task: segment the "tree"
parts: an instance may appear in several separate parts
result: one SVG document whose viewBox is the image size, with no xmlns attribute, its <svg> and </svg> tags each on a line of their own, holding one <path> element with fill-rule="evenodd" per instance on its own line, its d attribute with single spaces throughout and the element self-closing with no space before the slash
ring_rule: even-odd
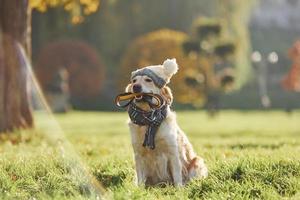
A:
<svg viewBox="0 0 300 200">
<path fill-rule="evenodd" d="M 82 1 L 74 0 L 30 0 L 30 7 L 34 9 L 36 9 L 41 12 L 46 12 L 48 8 L 54 8 L 59 6 L 65 8 L 63 9 L 69 12 L 71 17 L 71 21 L 73 24 L 77 24 L 83 22 L 84 18 L 85 15 L 89 15 L 97 11 L 97 10 L 99 6 L 99 0 L 80 0 Z"/>
<path fill-rule="evenodd" d="M 292 62 L 292 66 L 289 71 L 285 76 L 282 81 L 282 84 L 283 88 L 289 91 L 300 92 L 300 41 L 296 41 L 290 49 L 289 52 L 289 56 L 293 63 Z"/>
<path fill-rule="evenodd" d="M 122 59 L 121 68 L 119 74 L 118 90 L 123 91 L 125 86 L 129 81 L 130 77 L 130 73 L 140 67 L 148 66 L 149 65 L 162 64 L 165 59 L 170 58 L 176 58 L 179 65 L 180 71 L 173 78 L 171 82 L 171 86 L 174 90 L 175 100 L 182 103 L 190 103 L 194 99 L 198 103 L 202 103 L 204 98 L 203 93 L 199 90 L 199 86 L 197 89 L 191 88 L 187 85 L 185 81 L 185 77 L 190 76 L 194 74 L 198 74 L 199 80 L 201 79 L 201 69 L 196 68 L 197 62 L 195 59 L 190 58 L 183 53 L 182 48 L 182 44 L 188 37 L 185 33 L 168 29 L 161 29 L 141 36 L 134 40 L 129 47 L 125 53 Z"/>
<path fill-rule="evenodd" d="M 236 67 L 237 79 L 236 81 L 237 87 L 242 87 L 248 80 L 251 74 L 251 69 L 252 69 L 250 60 L 251 50 L 250 37 L 248 25 L 250 18 L 251 14 L 251 10 L 252 10 L 257 0 L 242 1 L 238 0 L 217 0 L 218 4 L 217 3 L 218 7 L 216 16 L 223 20 L 224 26 L 226 27 L 225 32 L 226 37 L 231 38 L 240 42 L 236 46 L 236 53 L 234 59 L 235 59 Z"/>
<path fill-rule="evenodd" d="M 60 40 L 62 41 L 53 42 L 48 44 L 42 49 L 40 51 L 37 61 L 35 65 L 35 71 L 41 85 L 44 91 L 46 92 L 58 73 L 62 68 L 67 70 L 70 75 L 69 85 L 70 85 L 71 100 L 83 101 L 92 99 L 99 95 L 102 88 L 104 79 L 105 79 L 104 70 L 105 67 L 98 55 L 98 52 L 92 47 L 86 43 L 82 41 L 74 40 Z"/>
<path fill-rule="evenodd" d="M 0 3 L 0 132 L 9 132 L 16 129 L 33 127 L 34 123 L 28 96 L 28 70 L 26 64 L 26 56 L 30 58 L 31 54 L 31 8 L 35 8 L 41 11 L 46 11 L 48 7 L 62 6 L 71 13 L 73 23 L 79 23 L 83 20 L 82 15 L 87 15 L 97 10 L 99 4 L 98 0 L 73 1 L 55 0 L 1 0 Z"/>
<path fill-rule="evenodd" d="M 190 25 L 194 18 L 200 14 L 211 16 L 215 9 L 215 3 L 211 0 L 199 1 L 173 0 L 105 0 L 101 2 L 101 11 L 89 16 L 89 19 L 77 26 L 72 26 L 68 25 L 65 19 L 65 14 L 62 9 L 49 9 L 48 13 L 33 12 L 33 23 L 37 26 L 32 30 L 35 37 L 33 44 L 33 55 L 36 55 L 43 45 L 53 40 L 69 38 L 79 38 L 93 45 L 101 54 L 105 63 L 109 66 L 108 76 L 111 76 L 112 81 L 117 81 L 116 77 L 121 58 L 132 40 L 146 33 L 165 28 L 176 30 L 185 31 L 189 30 Z"/>
<path fill-rule="evenodd" d="M 24 48 L 28 56 L 30 55 L 30 13 L 29 2 L 26 0 L 2 0 L 0 3 L 0 67 L 0 132 L 4 132 L 11 131 L 16 128 L 27 128 L 33 126 L 33 119 L 29 104 L 27 90 L 27 79 L 26 68 L 23 56 L 21 52 L 22 51 L 21 47 Z"/>
<path fill-rule="evenodd" d="M 185 82 L 191 87 L 199 91 L 197 92 L 203 93 L 206 98 L 206 107 L 211 114 L 218 110 L 219 98 L 221 94 L 228 89 L 232 88 L 234 82 L 233 69 L 235 63 L 233 58 L 235 54 L 235 43 L 223 38 L 224 31 L 224 27 L 219 19 L 201 17 L 195 21 L 192 29 L 193 31 L 191 35 L 183 44 L 183 48 L 186 54 L 197 58 L 198 62 L 197 68 L 201 68 L 204 73 L 204 80 L 202 84 L 198 81 L 199 74 L 195 73 L 185 78 Z"/>
</svg>

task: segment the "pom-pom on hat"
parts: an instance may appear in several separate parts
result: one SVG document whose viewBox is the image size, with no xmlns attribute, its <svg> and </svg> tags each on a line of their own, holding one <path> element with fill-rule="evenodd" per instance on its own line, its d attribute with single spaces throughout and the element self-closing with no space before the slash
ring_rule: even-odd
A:
<svg viewBox="0 0 300 200">
<path fill-rule="evenodd" d="M 132 72 L 131 76 L 131 80 L 132 79 L 137 76 L 147 76 L 152 79 L 155 85 L 160 88 L 164 87 L 165 85 L 169 83 L 172 76 L 177 73 L 178 69 L 178 65 L 175 58 L 171 59 L 168 59 L 164 61 L 162 65 L 158 65 L 150 66 L 145 67 Z"/>
</svg>

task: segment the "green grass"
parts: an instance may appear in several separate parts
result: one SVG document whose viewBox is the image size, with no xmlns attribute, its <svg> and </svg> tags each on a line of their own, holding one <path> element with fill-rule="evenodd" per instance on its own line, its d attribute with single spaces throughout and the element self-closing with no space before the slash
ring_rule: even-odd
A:
<svg viewBox="0 0 300 200">
<path fill-rule="evenodd" d="M 52 122 L 40 127 L 39 120 L 45 123 L 49 118 L 37 118 L 37 130 L 33 131 L 16 133 L 8 138 L 2 136 L 0 142 L 0 199 L 27 199 L 31 198 L 42 199 L 96 199 L 85 173 L 86 168 L 101 183 L 105 191 L 104 197 L 115 199 L 300 199 L 300 111 L 289 115 L 279 111 L 261 112 L 246 112 L 224 111 L 217 118 L 211 119 L 203 112 L 177 112 L 179 124 L 187 134 L 197 153 L 205 159 L 209 169 L 209 177 L 203 180 L 196 180 L 181 188 L 168 187 L 143 188 L 134 185 L 134 166 L 129 132 L 126 125 L 127 118 L 126 113 L 108 113 L 74 112 L 55 116 L 65 132 L 65 136 L 73 146 L 69 145 L 60 134 L 59 128 Z M 77 152 L 80 156 L 81 162 L 77 156 Z"/>
</svg>

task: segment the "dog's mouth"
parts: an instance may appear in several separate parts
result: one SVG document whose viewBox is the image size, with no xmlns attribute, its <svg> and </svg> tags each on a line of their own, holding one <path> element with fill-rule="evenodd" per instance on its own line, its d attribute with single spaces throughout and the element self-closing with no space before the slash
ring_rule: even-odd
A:
<svg viewBox="0 0 300 200">
<path fill-rule="evenodd" d="M 148 103 L 152 108 L 158 108 L 164 104 L 164 102 L 160 95 L 151 93 L 130 93 L 126 92 L 128 93 L 123 93 L 118 95 L 115 99 L 115 104 L 119 107 L 120 107 L 124 108 L 128 106 L 133 102 L 133 103 L 136 102 L 136 103 L 141 101 L 144 102 Z"/>
<path fill-rule="evenodd" d="M 144 95 L 139 95 L 135 97 L 135 101 L 138 102 L 148 102 L 147 99 L 148 101 L 150 97 L 152 100 L 152 97 L 142 96 Z"/>
<path fill-rule="evenodd" d="M 143 99 L 143 95 L 137 95 L 135 98 L 136 100 L 141 101 Z"/>
<path fill-rule="evenodd" d="M 137 95 L 135 97 L 136 102 L 151 102 L 153 98 L 149 96 L 141 94 Z"/>
</svg>

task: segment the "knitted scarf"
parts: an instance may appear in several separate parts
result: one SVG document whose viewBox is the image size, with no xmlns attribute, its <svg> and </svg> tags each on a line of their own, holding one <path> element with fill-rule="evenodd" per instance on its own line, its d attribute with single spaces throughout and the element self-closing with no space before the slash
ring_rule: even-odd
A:
<svg viewBox="0 0 300 200">
<path fill-rule="evenodd" d="M 155 149 L 155 136 L 162 122 L 166 117 L 167 113 L 167 105 L 165 104 L 159 108 L 158 109 L 154 109 L 150 111 L 145 111 L 136 106 L 133 102 L 129 104 L 128 111 L 129 116 L 132 122 L 140 126 L 147 126 L 147 128 L 144 139 L 143 146 L 151 149 Z"/>
</svg>

